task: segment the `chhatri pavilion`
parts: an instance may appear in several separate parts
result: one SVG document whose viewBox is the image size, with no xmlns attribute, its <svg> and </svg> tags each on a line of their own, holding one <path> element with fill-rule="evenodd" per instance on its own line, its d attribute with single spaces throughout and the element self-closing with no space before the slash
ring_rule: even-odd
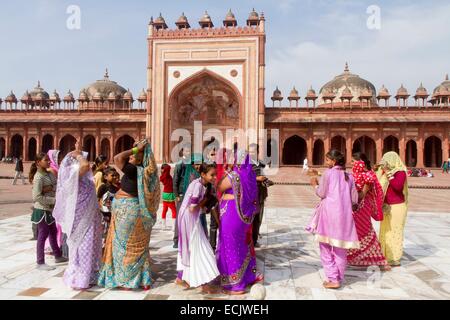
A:
<svg viewBox="0 0 450 320">
<path fill-rule="evenodd" d="M 44 85 L 38 81 L 35 88 L 18 96 L 12 91 L 0 101 L 0 157 L 22 157 L 28 161 L 33 160 L 37 152 L 58 148 L 65 153 L 73 149 L 77 140 L 81 142 L 82 148 L 90 153 L 90 161 L 101 153 L 109 157 L 131 146 L 137 140 L 149 135 L 158 163 L 170 159 L 170 150 L 177 143 L 170 138 L 175 129 L 182 128 L 192 132 L 194 121 L 202 121 L 202 131 L 213 129 L 223 134 L 229 129 L 255 130 L 256 135 L 248 137 L 249 141 L 260 143 L 262 153 L 272 154 L 275 147 L 279 149 L 277 162 L 281 165 L 300 165 L 306 157 L 312 165 L 323 166 L 325 151 L 335 148 L 344 152 L 349 162 L 353 151 L 364 151 L 372 161 L 379 161 L 385 151 L 397 151 L 408 166 L 423 167 L 440 167 L 443 160 L 449 159 L 450 113 L 450 82 L 448 76 L 430 92 L 417 79 L 418 89 L 410 91 L 402 85 L 391 93 L 384 85 L 377 89 L 374 84 L 352 72 L 346 62 L 342 73 L 327 82 L 317 91 L 313 88 L 305 88 L 300 92 L 294 87 L 283 92 L 277 87 L 273 92 L 270 105 L 265 103 L 265 16 L 252 10 L 244 26 L 239 25 L 231 9 L 220 23 L 214 23 L 206 11 L 195 26 L 183 13 L 170 29 L 162 16 L 150 20 L 148 31 L 147 81 L 142 92 L 135 94 L 111 79 L 107 69 L 102 79 L 85 86 L 76 95 L 69 89 L 65 95 L 45 90 Z M 271 135 L 272 129 L 278 129 L 278 139 Z M 268 128 L 268 139 L 260 133 Z"/>
</svg>

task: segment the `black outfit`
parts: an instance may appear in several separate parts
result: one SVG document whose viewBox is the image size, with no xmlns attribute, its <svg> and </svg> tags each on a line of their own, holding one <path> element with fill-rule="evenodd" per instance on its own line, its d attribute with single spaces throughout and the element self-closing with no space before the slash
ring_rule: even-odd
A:
<svg viewBox="0 0 450 320">
<path fill-rule="evenodd" d="M 20 159 L 19 158 L 16 162 L 15 171 L 18 172 L 23 172 L 24 170 L 23 165 L 23 161 Z"/>
<path fill-rule="evenodd" d="M 252 225 L 252 232 L 253 242 L 255 246 L 258 241 L 260 226 L 261 226 L 264 212 L 264 202 L 268 195 L 268 190 L 266 186 L 262 183 L 258 181 L 257 183 L 258 187 L 258 201 L 257 212 L 254 218 Z M 252 168 L 256 175 L 257 176 L 263 176 L 262 170 L 265 168 L 265 164 L 259 161 L 256 163 L 252 163 Z"/>
<path fill-rule="evenodd" d="M 183 188 L 183 184 L 185 173 L 186 166 L 184 162 L 182 161 L 175 165 L 174 173 L 173 178 L 173 191 L 175 195 L 175 196 L 180 198 L 180 201 L 176 203 L 176 207 L 178 213 L 183 200 L 184 191 Z M 178 218 L 179 214 L 177 214 L 176 217 L 175 223 L 174 234 L 173 238 L 174 248 L 178 248 Z"/>
<path fill-rule="evenodd" d="M 137 178 L 137 167 L 134 165 L 127 162 L 124 166 L 123 165 L 122 171 L 124 174 L 121 180 L 121 189 L 125 192 L 129 194 L 134 197 L 138 197 Z"/>
</svg>

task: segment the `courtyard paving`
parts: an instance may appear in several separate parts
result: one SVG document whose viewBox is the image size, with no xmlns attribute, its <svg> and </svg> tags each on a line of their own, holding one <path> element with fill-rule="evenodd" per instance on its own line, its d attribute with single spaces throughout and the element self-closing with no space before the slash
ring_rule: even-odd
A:
<svg viewBox="0 0 450 320">
<path fill-rule="evenodd" d="M 276 185 L 271 188 L 262 230 L 261 247 L 256 250 L 258 267 L 265 277 L 266 299 L 450 299 L 450 189 L 411 189 L 410 208 L 405 233 L 405 254 L 401 266 L 391 272 L 381 273 L 376 268 L 362 269 L 348 268 L 345 286 L 341 289 L 334 291 L 321 288 L 324 277 L 319 258 L 318 246 L 304 230 L 317 200 L 308 186 L 296 185 Z M 67 265 L 61 265 L 51 272 L 36 270 L 35 265 L 35 241 L 28 241 L 31 236 L 30 214 L 31 210 L 31 185 L 10 186 L 11 180 L 0 179 L 0 299 L 131 299 L 135 300 L 208 299 L 252 299 L 248 294 L 235 297 L 201 294 L 198 289 L 185 290 L 172 284 L 176 274 L 176 251 L 172 247 L 172 232 L 161 228 L 160 221 L 155 225 L 150 245 L 155 284 L 150 291 L 126 291 L 105 289 L 97 287 L 84 291 L 74 291 L 64 285 L 61 277 Z M 445 184 L 449 178 L 444 176 L 435 181 Z M 54 265 L 53 257 L 47 256 L 49 265 Z M 286 177 L 290 174 L 283 172 Z"/>
</svg>

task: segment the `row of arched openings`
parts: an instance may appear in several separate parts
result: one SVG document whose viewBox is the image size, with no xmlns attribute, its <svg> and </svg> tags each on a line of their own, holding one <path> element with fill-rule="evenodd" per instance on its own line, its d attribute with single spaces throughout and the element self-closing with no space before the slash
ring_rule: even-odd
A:
<svg viewBox="0 0 450 320">
<path fill-rule="evenodd" d="M 282 152 L 282 164 L 287 165 L 301 165 L 307 156 L 307 141 L 298 135 L 293 135 L 284 141 Z M 427 167 L 440 167 L 442 163 L 442 143 L 441 139 L 435 136 L 430 136 L 425 140 L 424 149 L 424 165 Z M 367 136 L 361 136 L 353 142 L 352 153 L 358 152 L 362 152 L 366 154 L 371 162 L 374 163 L 380 159 L 376 159 L 376 144 L 374 140 Z M 319 166 L 324 164 L 326 150 L 325 149 L 323 140 L 317 138 L 314 142 L 312 150 L 312 165 L 317 165 Z M 406 145 L 406 157 L 405 161 L 407 166 L 412 167 L 416 166 L 417 162 L 417 144 L 415 140 L 409 140 Z M 399 139 L 392 135 L 387 137 L 383 141 L 383 154 L 389 151 L 394 151 L 399 153 Z M 331 149 L 336 149 L 340 151 L 345 155 L 347 150 L 345 138 L 339 135 L 331 138 Z M 268 144 L 268 150 L 272 147 L 270 140 Z"/>
<path fill-rule="evenodd" d="M 96 149 L 95 137 L 92 135 L 83 136 L 82 150 L 88 152 L 88 157 L 89 161 L 93 161 L 97 155 L 102 154 L 106 156 L 110 159 L 112 155 L 110 141 L 108 138 L 102 138 L 99 153 Z M 24 139 L 20 134 L 16 134 L 11 138 L 10 145 L 9 154 L 6 156 L 6 142 L 4 138 L 0 136 L 0 159 L 7 156 L 16 158 L 23 157 L 24 147 Z M 37 153 L 40 152 L 47 152 L 50 150 L 55 148 L 54 143 L 54 138 L 51 134 L 47 134 L 42 137 L 41 150 L 37 150 L 37 141 L 34 137 L 28 138 L 27 152 L 28 156 L 27 161 L 34 161 Z M 117 154 L 125 150 L 131 149 L 135 141 L 130 135 L 122 135 L 115 143 L 114 150 L 114 154 Z M 59 145 L 57 147 L 64 155 L 75 149 L 76 139 L 73 135 L 67 134 L 59 141 Z"/>
</svg>

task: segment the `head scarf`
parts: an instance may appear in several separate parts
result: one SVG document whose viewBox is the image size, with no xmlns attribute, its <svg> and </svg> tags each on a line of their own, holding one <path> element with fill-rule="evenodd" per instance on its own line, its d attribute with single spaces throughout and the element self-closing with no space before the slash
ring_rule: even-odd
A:
<svg viewBox="0 0 450 320">
<path fill-rule="evenodd" d="M 185 193 L 190 183 L 194 180 L 200 177 L 200 175 L 198 171 L 194 168 L 194 164 L 201 164 L 202 162 L 202 154 L 201 154 L 196 153 L 191 155 L 191 162 L 190 164 L 186 164 L 183 182 L 183 194 Z"/>
<path fill-rule="evenodd" d="M 164 168 L 163 168 L 161 173 L 160 180 L 163 184 L 167 182 L 168 181 L 170 177 L 170 173 L 171 169 L 170 165 L 166 164 Z"/>
<path fill-rule="evenodd" d="M 98 204 L 93 179 L 92 171 L 90 170 L 81 177 L 79 176 L 80 168 L 80 162 L 78 157 L 74 157 L 72 153 L 68 153 L 64 158 L 59 168 L 55 206 L 52 214 L 58 224 L 61 224 L 62 232 L 67 235 L 67 243 L 71 249 L 69 252 L 69 259 L 73 259 L 78 247 L 80 246 L 96 214 L 99 214 Z M 82 214 L 79 221 L 77 215 L 77 209 L 82 206 Z M 82 156 L 86 161 L 88 152 L 82 152 Z M 84 199 L 81 204 L 80 199 Z M 82 191 L 84 194 L 79 195 Z"/>
<path fill-rule="evenodd" d="M 239 150 L 235 158 L 235 165 L 231 174 L 233 191 L 235 198 L 238 211 L 242 221 L 246 223 L 251 223 L 255 214 L 257 209 L 258 191 L 256 176 L 251 166 L 249 154 L 245 151 Z"/>
<path fill-rule="evenodd" d="M 383 190 L 383 194 L 385 195 L 387 191 L 389 184 L 389 180 L 394 177 L 395 173 L 403 171 L 407 174 L 407 169 L 400 157 L 396 152 L 391 151 L 384 154 L 380 162 L 380 166 L 377 172 L 377 176 Z M 403 192 L 405 198 L 405 202 L 408 203 L 408 186 L 406 180 L 405 182 Z"/>
<path fill-rule="evenodd" d="M 150 143 L 145 146 L 142 166 L 137 166 L 138 176 L 138 197 L 141 213 L 144 217 L 149 218 L 144 221 L 144 228 L 151 229 L 156 222 L 156 214 L 159 206 L 160 196 L 160 185 L 157 172 L 157 167 L 154 155 Z"/>
<path fill-rule="evenodd" d="M 366 183 L 370 183 L 372 182 L 369 175 L 366 174 L 366 169 L 365 162 L 361 160 L 357 160 L 359 161 L 355 161 L 352 170 L 353 175 L 356 187 L 358 191 L 361 191 Z"/>
<path fill-rule="evenodd" d="M 47 154 L 50 160 L 50 168 L 56 172 L 58 172 L 59 168 L 58 161 L 58 156 L 60 151 L 52 149 L 53 150 L 49 150 Z"/>
</svg>

